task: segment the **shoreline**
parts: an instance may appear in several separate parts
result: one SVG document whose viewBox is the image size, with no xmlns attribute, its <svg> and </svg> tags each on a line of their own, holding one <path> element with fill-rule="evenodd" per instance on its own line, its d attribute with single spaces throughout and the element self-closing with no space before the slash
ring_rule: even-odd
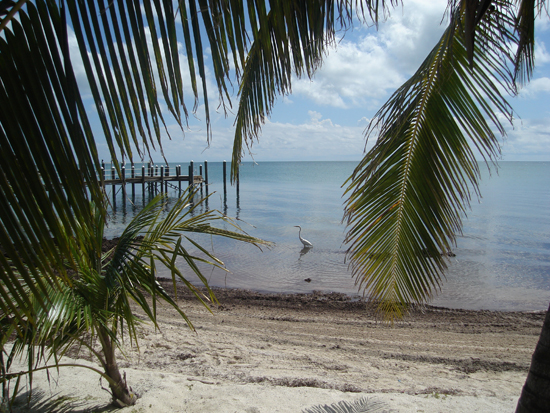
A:
<svg viewBox="0 0 550 413">
<path fill-rule="evenodd" d="M 119 354 L 119 366 L 127 375 L 128 384 L 141 396 L 136 405 L 123 410 L 129 412 L 202 412 L 206 411 L 259 413 L 268 412 L 300 412 L 315 405 L 357 400 L 365 396 L 385 404 L 385 412 L 414 412 L 513 411 L 525 380 L 533 351 L 538 340 L 545 312 L 534 313 L 458 310 L 430 306 L 416 309 L 404 320 L 390 325 L 375 319 L 372 308 L 343 294 L 265 294 L 244 290 L 214 289 L 220 305 L 211 305 L 212 314 L 195 299 L 191 300 L 186 288 L 178 287 L 178 302 L 195 327 L 197 332 L 191 331 L 176 311 L 164 304 L 158 304 L 159 331 L 148 322 L 139 327 L 139 349 L 124 342 L 125 358 Z M 72 407 L 62 411 L 77 412 L 103 409 L 111 401 L 92 372 L 70 369 L 60 369 L 60 375 L 49 383 L 45 373 L 36 375 L 34 384 L 39 396 L 34 407 L 46 406 L 50 409 L 32 411 L 51 411 L 53 401 L 66 400 Z M 93 362 L 85 350 L 69 354 L 70 358 L 86 363 Z M 171 282 L 159 280 L 172 295 Z"/>
<path fill-rule="evenodd" d="M 263 306 L 275 302 L 280 302 L 280 307 L 285 306 L 292 308 L 301 308 L 306 304 L 314 306 L 314 303 L 330 303 L 331 307 L 360 311 L 367 311 L 368 315 L 373 315 L 375 311 L 375 304 L 370 303 L 358 294 L 351 294 L 340 292 L 331 292 L 316 290 L 308 293 L 296 292 L 273 292 L 242 288 L 220 287 L 216 286 L 210 288 L 223 306 L 222 301 L 234 303 L 256 303 Z M 416 304 L 411 304 L 411 316 L 418 315 L 428 312 L 455 312 L 467 316 L 483 313 L 504 314 L 540 314 L 543 319 L 547 309 L 533 310 L 507 310 L 473 309 L 456 308 L 427 304 L 422 305 Z M 177 281 L 178 297 L 189 299 L 194 298 L 182 284 Z M 172 291 L 172 282 L 167 278 L 157 278 L 158 282 L 167 290 Z M 205 293 L 206 289 L 202 286 L 194 286 L 199 290 Z"/>
<path fill-rule="evenodd" d="M 359 291 L 354 279 L 348 274 L 335 276 L 339 283 L 328 284 L 320 278 L 306 271 L 304 275 L 289 268 L 287 272 L 282 273 L 278 270 L 272 273 L 270 267 L 254 268 L 254 272 L 241 272 L 242 269 L 232 267 L 230 262 L 227 267 L 233 272 L 228 274 L 222 271 L 212 271 L 208 277 L 211 287 L 219 290 L 230 289 L 250 291 L 265 295 L 278 294 L 311 294 L 320 292 L 324 294 L 337 293 L 342 293 L 356 300 L 363 300 L 363 292 Z M 509 290 L 493 289 L 481 296 L 476 289 L 476 283 L 466 288 L 461 284 L 457 284 L 454 279 L 444 279 L 441 289 L 434 289 L 432 298 L 427 306 L 454 309 L 466 309 L 476 311 L 535 312 L 547 311 L 550 300 L 550 291 L 539 289 Z M 103 238 L 103 252 L 117 245 L 118 237 L 109 239 Z M 170 279 L 170 271 L 157 268 L 159 279 Z M 191 273 L 188 278 L 191 283 L 199 288 L 203 285 L 198 278 Z M 270 279 L 279 280 L 279 276 L 283 281 L 269 282 Z M 522 296 L 522 300 L 517 300 L 515 296 Z M 486 287 L 482 286 L 481 291 L 485 292 Z M 209 273 L 204 268 L 204 275 Z M 224 261 L 228 257 L 221 257 Z"/>
</svg>

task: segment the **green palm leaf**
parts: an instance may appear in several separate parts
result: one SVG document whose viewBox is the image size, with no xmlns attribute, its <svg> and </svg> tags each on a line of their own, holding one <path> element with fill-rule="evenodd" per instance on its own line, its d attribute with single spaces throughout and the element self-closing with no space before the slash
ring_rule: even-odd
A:
<svg viewBox="0 0 550 413">
<path fill-rule="evenodd" d="M 250 148 L 261 132 L 261 127 L 270 114 L 277 95 L 285 95 L 291 93 L 291 79 L 293 75 L 300 77 L 306 74 L 311 78 L 316 69 L 321 65 L 322 59 L 329 47 L 333 45 L 336 31 L 343 30 L 352 24 L 354 18 L 366 23 L 369 18 L 377 23 L 381 9 L 385 10 L 388 3 L 394 5 L 394 1 L 345 1 L 314 0 L 310 1 L 271 1 L 269 12 L 258 5 L 255 9 L 249 2 L 249 14 L 258 21 L 257 25 L 252 22 L 253 41 L 243 64 L 243 72 L 240 78 L 240 98 L 238 111 L 236 117 L 231 169 L 231 181 L 236 179 L 240 162 L 244 154 L 244 147 Z"/>
<path fill-rule="evenodd" d="M 162 264 L 170 270 L 175 287 L 176 281 L 183 282 L 200 301 L 210 310 L 209 304 L 216 299 L 197 263 L 224 268 L 223 263 L 185 233 L 202 233 L 228 237 L 260 246 L 270 244 L 245 234 L 235 225 L 235 231 L 212 228 L 217 221 L 229 222 L 222 214 L 211 211 L 193 216 L 191 203 L 197 192 L 189 191 L 178 200 L 169 212 L 165 213 L 165 196 L 159 195 L 137 214 L 122 234 L 116 247 L 108 254 L 101 254 L 103 231 L 96 228 L 105 226 L 105 218 L 100 209 L 92 205 L 90 219 L 81 222 L 75 238 L 70 232 L 64 234 L 71 253 L 71 259 L 66 261 L 68 278 L 59 278 L 57 284 L 33 291 L 25 291 L 31 305 L 26 311 L 30 316 L 23 320 L 0 315 L 3 344 L 12 331 L 19 331 L 13 344 L 10 357 L 26 354 L 30 371 L 36 368 L 39 362 L 54 358 L 56 365 L 66 351 L 75 345 L 87 347 L 99 360 L 108 376 L 114 379 L 109 371 L 114 361 L 114 346 L 120 346 L 120 335 L 126 330 L 131 343 L 137 344 L 136 325 L 143 321 L 134 314 L 133 301 L 156 326 L 157 321 L 156 310 L 157 301 L 161 300 L 173 306 L 192 329 L 192 323 L 173 297 L 165 291 L 156 278 L 156 268 Z M 189 268 L 191 273 L 196 275 L 207 290 L 206 295 L 188 280 L 187 272 L 182 267 Z M 103 346 L 101 352 L 94 349 L 93 340 L 97 337 Z M 197 252 L 191 254 L 183 244 L 186 240 Z"/>
<path fill-rule="evenodd" d="M 348 180 L 345 220 L 349 226 L 346 241 L 349 245 L 348 256 L 353 274 L 359 287 L 370 299 L 378 302 L 380 310 L 391 319 L 401 316 L 410 302 L 426 302 L 439 287 L 446 267 L 446 254 L 454 243 L 455 235 L 461 231 L 461 216 L 468 206 L 473 192 L 477 193 L 479 174 L 476 151 L 487 161 L 495 160 L 499 155 L 499 143 L 489 121 L 503 134 L 503 128 L 496 113 L 501 112 L 511 121 L 511 109 L 499 90 L 499 86 L 508 86 L 511 74 L 502 58 L 504 50 L 496 38 L 506 28 L 488 21 L 478 27 L 477 35 L 487 48 L 482 54 L 479 49 L 471 69 L 466 45 L 460 33 L 463 11 L 459 7 L 441 39 L 418 70 L 389 100 L 374 117 L 366 134 L 378 132 L 378 140 Z M 506 8 L 500 21 L 511 14 Z"/>
<path fill-rule="evenodd" d="M 518 37 L 518 48 L 515 57 L 514 67 L 515 69 L 515 79 L 522 85 L 528 82 L 534 69 L 535 61 L 535 25 L 536 17 L 540 17 L 543 11 L 548 12 L 545 0 L 521 0 L 519 2 L 517 15 L 515 25 Z"/>
<path fill-rule="evenodd" d="M 69 54 L 68 26 L 74 30 L 86 76 L 104 135 L 116 168 L 120 169 L 118 157 L 151 156 L 151 151 L 160 147 L 160 135 L 166 120 L 160 105 L 164 103 L 176 121 L 182 125 L 188 112 L 184 102 L 182 73 L 175 24 L 181 16 L 193 92 L 193 104 L 197 107 L 196 67 L 202 79 L 204 101 L 208 103 L 203 45 L 226 38 L 229 31 L 235 38 L 232 43 L 243 57 L 246 43 L 245 15 L 241 2 L 198 2 L 180 1 L 175 9 L 172 2 L 146 2 L 143 9 L 140 1 L 112 2 L 102 0 L 97 2 L 40 0 L 24 1 L 3 5 L 9 13 L 2 19 L 0 44 L 0 97 L 4 103 L 0 119 L 0 148 L 4 160 L 0 178 L 0 245 L 9 260 L 0 257 L 0 310 L 21 318 L 23 310 L 31 308 L 25 293 L 29 289 L 37 297 L 45 297 L 46 285 L 57 282 L 56 271 L 65 272 L 64 260 L 71 258 L 70 244 L 62 244 L 65 232 L 77 236 L 79 223 L 91 218 L 90 199 L 97 205 L 103 205 L 101 189 L 97 177 L 101 172 L 95 142 L 73 70 L 73 60 L 79 57 Z M 226 82 L 229 72 L 228 47 L 217 47 L 213 58 L 220 95 L 227 94 Z M 206 36 L 201 28 L 209 24 L 216 30 Z M 210 135 L 209 117 L 207 108 L 207 136 Z M 215 12 L 213 21 L 208 7 Z"/>
<path fill-rule="evenodd" d="M 0 259 L 0 271 L 3 275 L 0 291 L 2 311 L 19 316 L 25 308 L 31 308 L 25 293 L 28 289 L 39 297 L 38 289 L 46 290 L 46 284 L 55 282 L 54 277 L 42 278 L 39 274 L 50 273 L 54 267 L 63 273 L 63 256 L 70 257 L 69 246 L 58 243 L 55 239 L 62 239 L 63 229 L 58 225 L 62 221 L 66 228 L 74 228 L 89 216 L 88 193 L 83 189 L 87 183 L 90 188 L 90 196 L 97 199 L 101 198 L 96 176 L 98 163 L 94 162 L 95 148 L 73 74 L 64 65 L 63 50 L 50 46 L 57 42 L 63 45 L 61 20 L 57 14 L 48 15 L 44 2 L 36 6 L 29 2 L 25 12 L 19 11 L 19 20 L 12 20 L 10 29 L 6 28 L 0 41 L 0 97 L 5 104 L 0 115 L 0 147 L 4 161 L 0 177 L 1 216 L 0 243 L 9 260 Z M 66 188 L 77 188 L 73 192 Z"/>
</svg>

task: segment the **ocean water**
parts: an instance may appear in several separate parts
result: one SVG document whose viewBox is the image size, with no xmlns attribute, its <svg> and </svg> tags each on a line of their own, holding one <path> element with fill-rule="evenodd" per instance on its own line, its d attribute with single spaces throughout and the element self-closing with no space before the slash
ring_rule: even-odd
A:
<svg viewBox="0 0 550 413">
<path fill-rule="evenodd" d="M 212 286 L 249 289 L 265 292 L 309 293 L 315 290 L 341 292 L 351 295 L 360 295 L 345 261 L 345 226 L 341 222 L 343 214 L 343 184 L 355 168 L 356 162 L 280 162 L 244 163 L 241 168 L 238 197 L 235 186 L 228 185 L 224 196 L 222 163 L 209 163 L 208 208 L 218 210 L 233 218 L 249 234 L 275 243 L 274 248 L 260 248 L 226 239 L 194 236 L 224 262 L 229 272 L 203 266 L 202 270 Z M 454 308 L 527 311 L 547 309 L 550 301 L 550 162 L 500 162 L 498 171 L 490 173 L 482 164 L 481 199 L 472 199 L 472 205 L 463 221 L 463 233 L 457 236 L 456 256 L 451 258 L 440 290 L 429 304 Z M 106 236 L 117 236 L 149 197 L 141 195 L 141 185 L 137 185 L 134 197 L 128 187 L 128 200 L 124 202 L 120 189 L 115 197 L 116 201 Z M 302 235 L 315 246 L 303 252 L 296 225 L 302 226 Z M 178 191 L 175 187 L 169 189 L 169 195 L 176 198 Z M 199 173 L 199 162 L 194 162 L 195 173 Z M 169 276 L 168 272 L 161 270 L 158 276 Z M 182 169 L 187 170 L 187 164 L 182 163 Z M 187 271 L 191 280 L 196 279 Z"/>
</svg>

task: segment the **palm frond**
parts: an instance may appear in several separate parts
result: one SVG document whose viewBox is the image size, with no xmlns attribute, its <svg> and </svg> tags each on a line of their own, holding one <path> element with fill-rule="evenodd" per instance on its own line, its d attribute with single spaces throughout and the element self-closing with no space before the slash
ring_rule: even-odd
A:
<svg viewBox="0 0 550 413">
<path fill-rule="evenodd" d="M 12 356 L 25 353 L 29 364 L 29 372 L 40 362 L 54 356 L 56 364 L 70 347 L 76 345 L 88 347 L 104 365 L 106 356 L 94 350 L 90 338 L 98 337 L 102 340 L 109 339 L 115 346 L 120 346 L 120 334 L 127 330 L 131 343 L 138 344 L 136 326 L 141 320 L 136 317 L 130 301 L 134 301 L 156 325 L 156 302 L 161 300 L 174 307 L 192 329 L 192 323 L 173 297 L 156 280 L 156 265 L 164 265 L 171 271 L 174 282 L 182 281 L 207 308 L 215 298 L 197 264 L 201 263 L 223 268 L 223 264 L 196 241 L 181 235 L 185 231 L 201 233 L 201 229 L 208 229 L 217 216 L 211 212 L 189 217 L 190 202 L 197 193 L 190 191 L 180 198 L 164 218 L 159 218 L 165 207 L 165 196 L 159 195 L 137 214 L 120 237 L 117 245 L 110 255 L 101 255 L 102 231 L 93 228 L 98 225 L 105 225 L 104 216 L 100 214 L 92 215 L 89 220 L 82 222 L 76 237 L 72 237 L 70 233 L 65 233 L 70 248 L 72 260 L 65 263 L 70 266 L 69 277 L 58 284 L 35 292 L 25 291 L 31 303 L 28 320 L 21 320 L 4 316 L 0 320 L 3 343 L 7 339 L 5 335 L 15 330 L 19 331 L 12 347 Z M 208 297 L 189 282 L 178 258 L 194 273 L 207 288 Z M 210 233 L 260 244 L 268 244 L 264 241 L 245 235 L 224 230 Z M 181 243 L 185 240 L 199 252 L 192 254 Z M 101 211 L 92 206 L 93 214 Z"/>
<path fill-rule="evenodd" d="M 515 60 L 515 78 L 521 86 L 529 82 L 535 65 L 535 25 L 536 17 L 539 17 L 544 11 L 548 14 L 546 1 L 542 0 L 520 0 L 516 20 L 516 29 L 518 37 L 518 47 Z"/>
<path fill-rule="evenodd" d="M 338 1 L 322 0 L 298 2 L 299 1 L 271 1 L 269 12 L 259 6 L 253 7 L 254 2 L 249 2 L 249 13 L 257 21 L 257 25 L 252 21 L 253 40 L 243 65 L 243 73 L 239 80 L 240 86 L 239 90 L 240 100 L 235 122 L 235 131 L 231 167 L 231 181 L 236 179 L 240 162 L 244 154 L 245 145 L 250 149 L 254 141 L 260 134 L 262 125 L 270 114 L 277 95 L 285 95 L 290 93 L 292 76 L 300 77 L 304 75 L 311 77 L 321 63 L 325 53 L 334 43 L 336 31 L 345 29 L 352 24 L 355 18 L 365 23 L 370 19 L 376 24 L 389 7 L 397 5 L 400 1 Z"/>
<path fill-rule="evenodd" d="M 176 26 L 179 13 L 183 27 L 195 108 L 198 98 L 195 75 L 196 66 L 203 82 L 203 98 L 208 105 L 203 45 L 225 36 L 227 31 L 240 36 L 236 44 L 244 45 L 246 17 L 238 1 L 229 2 L 234 12 L 227 14 L 226 1 L 198 2 L 179 1 L 176 11 L 172 2 L 146 2 L 143 7 L 139 1 L 113 2 L 102 0 L 97 2 L 40 0 L 22 1 L 8 5 L 0 27 L 0 97 L 4 103 L 0 119 L 0 147 L 4 161 L 0 177 L 0 243 L 2 250 L 10 259 L 0 259 L 0 308 L 20 318 L 30 306 L 25 294 L 27 288 L 37 297 L 45 297 L 46 284 L 56 283 L 59 275 L 66 277 L 64 260 L 71 259 L 70 245 L 61 243 L 65 233 L 76 235 L 80 223 L 91 218 L 89 199 L 102 206 L 102 194 L 97 177 L 101 171 L 94 139 L 73 69 L 75 62 L 81 59 L 103 133 L 116 168 L 119 169 L 119 154 L 132 160 L 136 154 L 143 158 L 159 147 L 163 127 L 167 130 L 161 103 L 165 104 L 171 115 L 181 127 L 188 113 L 184 100 Z M 227 92 L 228 64 L 217 64 L 229 51 L 225 48 L 218 48 L 213 58 L 220 95 Z M 79 57 L 69 53 L 69 27 L 73 29 L 80 52 Z M 216 35 L 207 34 L 207 43 L 203 42 L 205 21 L 215 29 Z M 226 19 L 211 23 L 210 7 Z M 210 131 L 207 108 L 207 135 Z"/>
<path fill-rule="evenodd" d="M 302 413 L 369 413 L 379 411 L 387 407 L 386 403 L 371 398 L 363 397 L 352 402 L 344 401 L 339 402 L 328 405 L 319 405 L 303 410 Z"/>
<path fill-rule="evenodd" d="M 1 307 L 17 314 L 31 307 L 24 292 L 27 288 L 38 297 L 38 289 L 45 291 L 48 283 L 55 283 L 55 276 L 42 278 L 41 274 L 50 273 L 55 266 L 64 277 L 63 257 L 70 257 L 69 247 L 57 241 L 63 238 L 63 230 L 59 225 L 60 221 L 69 232 L 74 232 L 79 223 L 89 217 L 89 197 L 99 200 L 101 196 L 96 176 L 99 166 L 95 159 L 95 147 L 73 73 L 66 65 L 63 44 L 64 23 L 58 14 L 49 14 L 43 1 L 36 4 L 29 3 L 18 14 L 19 19 L 12 19 L 10 26 L 5 28 L 0 39 L 0 97 L 5 104 L 0 115 L 0 150 L 3 155 L 3 165 L 0 175 L 0 196 L 2 200 L 0 211 L 0 245 L 9 258 L 0 260 L 0 272 L 3 276 L 1 291 L 10 290 L 14 301 L 8 301 L 6 294 L 2 293 Z M 84 190 L 87 184 L 90 192 Z"/>
<path fill-rule="evenodd" d="M 499 155 L 500 147 L 489 121 L 502 133 L 505 132 L 496 113 L 501 113 L 511 122 L 512 110 L 498 88 L 506 85 L 510 78 L 494 76 L 508 76 L 507 61 L 498 53 L 478 53 L 471 68 L 464 37 L 455 35 L 461 19 L 455 16 L 445 33 L 419 69 L 389 100 L 374 117 L 366 134 L 378 133 L 378 139 L 372 150 L 368 152 L 347 182 L 345 209 L 345 219 L 349 227 L 345 242 L 349 244 L 348 257 L 353 274 L 360 289 L 371 299 L 379 303 L 379 309 L 390 319 L 402 316 L 409 303 L 427 301 L 438 288 L 446 266 L 446 254 L 454 244 L 455 235 L 461 231 L 461 215 L 468 206 L 473 192 L 478 193 L 479 172 L 476 152 L 488 161 L 494 161 Z M 479 29 L 478 36 L 492 42 L 496 33 L 485 33 Z"/>
<path fill-rule="evenodd" d="M 121 236 L 110 261 L 106 265 L 104 269 L 105 276 L 104 281 L 109 291 L 108 298 L 119 308 L 119 312 L 130 307 L 124 300 L 130 297 L 143 309 L 152 322 L 156 322 L 155 312 L 156 300 L 161 299 L 174 307 L 192 328 L 191 322 L 177 304 L 164 290 L 155 278 L 157 265 L 163 265 L 170 270 L 174 285 L 178 280 L 184 283 L 203 304 L 207 307 L 207 301 L 214 301 L 215 297 L 197 263 L 201 263 L 224 269 L 223 263 L 198 243 L 183 233 L 197 233 L 221 236 L 256 245 L 270 245 L 270 243 L 246 234 L 234 224 L 235 232 L 213 226 L 216 221 L 230 222 L 229 219 L 214 211 L 209 211 L 191 216 L 191 210 L 205 200 L 197 201 L 192 208 L 191 203 L 197 192 L 188 190 L 178 199 L 166 216 L 160 219 L 164 206 L 165 198 L 160 195 L 151 201 L 131 222 Z M 187 279 L 177 262 L 178 257 L 183 259 L 187 266 L 199 279 L 207 289 L 209 299 L 201 294 Z M 186 240 L 203 255 L 192 255 L 183 245 L 182 240 Z M 125 318 L 126 325 L 132 330 L 134 321 L 132 317 Z M 153 308 L 149 306 L 149 301 L 142 291 L 147 292 L 152 299 Z"/>
</svg>

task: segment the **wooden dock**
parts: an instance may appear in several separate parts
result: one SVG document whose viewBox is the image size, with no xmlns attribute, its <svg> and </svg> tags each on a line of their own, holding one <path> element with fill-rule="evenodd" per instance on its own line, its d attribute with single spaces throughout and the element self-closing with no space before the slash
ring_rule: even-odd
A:
<svg viewBox="0 0 550 413">
<path fill-rule="evenodd" d="M 181 165 L 174 166 L 164 165 L 155 165 L 151 163 L 141 165 L 141 168 L 135 168 L 133 164 L 128 169 L 124 163 L 121 165 L 120 176 L 113 165 L 110 170 L 106 170 L 104 161 L 101 162 L 101 173 L 99 179 L 104 192 L 108 186 L 112 186 L 112 195 L 113 205 L 116 205 L 117 189 L 119 185 L 122 191 L 124 203 L 127 197 L 127 185 L 131 185 L 132 203 L 135 199 L 136 189 L 136 185 L 141 185 L 142 200 L 145 204 L 146 192 L 152 197 L 158 193 L 168 193 L 169 187 L 180 192 L 188 187 L 200 186 L 200 193 L 202 198 L 203 185 L 205 189 L 207 199 L 209 194 L 208 161 L 204 161 L 204 176 L 203 173 L 203 165 L 199 164 L 199 173 L 195 175 L 194 164 L 192 160 L 187 168 L 187 174 L 183 175 Z M 222 167 L 222 174 L 224 209 L 226 214 L 227 206 L 227 162 L 223 160 Z M 239 206 L 239 176 L 237 173 L 236 183 L 237 209 Z M 182 187 L 182 181 L 186 185 Z M 208 207 L 208 200 L 205 205 Z"/>
<path fill-rule="evenodd" d="M 181 165 L 170 168 L 170 165 L 154 165 L 150 163 L 137 168 L 132 164 L 131 168 L 127 168 L 124 164 L 119 175 L 113 166 L 110 171 L 105 170 L 105 165 L 102 161 L 102 172 L 100 177 L 101 185 L 104 189 L 108 186 L 113 186 L 113 197 L 115 197 L 116 190 L 116 186 L 120 185 L 124 194 L 126 194 L 126 184 L 131 185 L 132 189 L 132 195 L 135 195 L 135 184 L 142 185 L 142 193 L 145 193 L 146 188 L 150 191 L 155 193 L 162 192 L 168 192 L 169 185 L 173 188 L 182 190 L 182 182 L 187 183 L 187 186 L 201 185 L 205 184 L 208 192 L 208 164 L 205 160 L 204 167 L 204 177 L 202 176 L 203 172 L 203 168 L 200 164 L 198 176 L 194 174 L 194 168 L 193 161 L 191 161 L 186 176 L 182 172 Z"/>
</svg>

